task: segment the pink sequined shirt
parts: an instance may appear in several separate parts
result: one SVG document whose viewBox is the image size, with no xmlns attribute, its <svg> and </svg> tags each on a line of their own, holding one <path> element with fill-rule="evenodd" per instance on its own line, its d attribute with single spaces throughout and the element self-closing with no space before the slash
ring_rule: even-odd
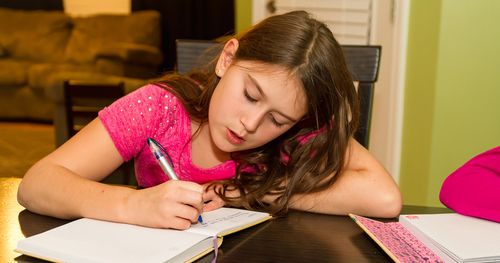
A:
<svg viewBox="0 0 500 263">
<path fill-rule="evenodd" d="M 181 101 L 165 89 L 155 85 L 149 84 L 125 96 L 99 112 L 99 117 L 119 152 L 125 161 L 135 158 L 135 172 L 138 184 L 142 187 L 151 187 L 168 180 L 147 145 L 147 138 L 151 137 L 161 143 L 168 152 L 174 164 L 174 170 L 180 179 L 200 183 L 230 178 L 235 175 L 236 166 L 234 161 L 227 161 L 211 168 L 202 168 L 193 163 L 191 153 L 191 125 L 190 118 Z"/>
</svg>

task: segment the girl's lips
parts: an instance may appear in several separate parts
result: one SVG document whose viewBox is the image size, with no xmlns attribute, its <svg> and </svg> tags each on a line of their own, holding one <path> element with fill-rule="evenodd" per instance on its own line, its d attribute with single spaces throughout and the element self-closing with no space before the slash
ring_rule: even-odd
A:
<svg viewBox="0 0 500 263">
<path fill-rule="evenodd" d="M 228 129 L 227 130 L 227 138 L 229 142 L 235 145 L 238 145 L 244 142 L 244 139 L 240 137 L 235 133 L 232 130 Z"/>
</svg>

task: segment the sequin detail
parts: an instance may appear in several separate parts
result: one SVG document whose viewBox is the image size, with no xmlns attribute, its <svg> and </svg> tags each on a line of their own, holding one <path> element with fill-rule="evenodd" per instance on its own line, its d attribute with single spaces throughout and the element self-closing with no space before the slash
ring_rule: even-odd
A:
<svg viewBox="0 0 500 263">
<path fill-rule="evenodd" d="M 235 165 L 233 161 L 226 162 L 211 168 L 201 168 L 192 163 L 191 154 L 191 126 L 189 116 L 180 101 L 165 89 L 152 85 L 147 85 L 120 99 L 109 107 L 100 112 L 99 116 L 124 160 L 135 159 L 135 168 L 137 180 L 140 186 L 145 187 L 154 186 L 167 180 L 158 164 L 146 146 L 146 138 L 151 137 L 159 141 L 163 146 L 167 148 L 175 164 L 174 169 L 181 179 L 202 183 L 214 180 L 230 179 L 235 173 Z"/>
</svg>

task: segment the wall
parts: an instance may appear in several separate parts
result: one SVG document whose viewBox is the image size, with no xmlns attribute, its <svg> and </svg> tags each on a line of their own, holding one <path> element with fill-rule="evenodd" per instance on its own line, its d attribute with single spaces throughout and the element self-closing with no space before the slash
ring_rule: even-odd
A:
<svg viewBox="0 0 500 263">
<path fill-rule="evenodd" d="M 104 0 L 106 1 L 98 0 L 87 0 L 83 1 L 79 0 L 63 0 L 63 3 L 65 12 L 73 16 L 83 16 L 95 14 L 99 13 L 116 14 L 126 14 L 130 13 L 131 9 L 131 4 L 130 0 Z"/>
<path fill-rule="evenodd" d="M 250 0 L 235 0 L 235 29 L 236 33 L 239 33 L 243 31 L 252 25 L 252 1 Z"/>
<path fill-rule="evenodd" d="M 500 97 L 500 79 L 496 76 L 500 67 L 500 30 L 497 26 L 500 9 L 500 1 L 490 0 L 440 0 L 420 0 L 411 2 L 406 87 L 400 186 L 403 192 L 405 204 L 439 206 L 439 189 L 445 177 L 474 155 L 500 144 L 500 108 L 498 104 Z"/>
</svg>

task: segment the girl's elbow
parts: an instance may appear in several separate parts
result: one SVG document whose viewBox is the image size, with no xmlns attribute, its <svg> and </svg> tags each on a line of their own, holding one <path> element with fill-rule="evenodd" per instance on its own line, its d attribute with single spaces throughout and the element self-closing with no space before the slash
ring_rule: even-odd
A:
<svg viewBox="0 0 500 263">
<path fill-rule="evenodd" d="M 402 199 L 402 195 L 398 186 L 396 182 L 392 178 L 392 177 L 387 171 L 383 170 L 380 174 L 379 178 L 385 178 L 385 180 L 381 180 L 381 183 L 373 190 L 377 189 L 373 194 L 370 199 L 376 211 L 373 211 L 376 217 L 387 218 L 393 218 L 398 217 L 401 212 L 403 203 Z"/>
<path fill-rule="evenodd" d="M 23 179 L 19 185 L 18 187 L 17 196 L 17 200 L 20 205 L 26 208 L 28 208 L 29 200 L 29 192 L 28 194 L 26 183 L 24 179 Z"/>
<path fill-rule="evenodd" d="M 383 194 L 381 198 L 379 199 L 380 217 L 389 218 L 393 218 L 398 217 L 401 211 L 402 207 L 402 197 L 400 192 L 397 188 L 392 191 Z"/>
<path fill-rule="evenodd" d="M 36 184 L 35 176 L 37 165 L 35 165 L 28 170 L 21 181 L 18 187 L 17 196 L 17 200 L 19 204 L 28 209 L 30 209 L 31 204 L 35 194 L 33 189 L 36 189 L 37 182 Z"/>
</svg>

